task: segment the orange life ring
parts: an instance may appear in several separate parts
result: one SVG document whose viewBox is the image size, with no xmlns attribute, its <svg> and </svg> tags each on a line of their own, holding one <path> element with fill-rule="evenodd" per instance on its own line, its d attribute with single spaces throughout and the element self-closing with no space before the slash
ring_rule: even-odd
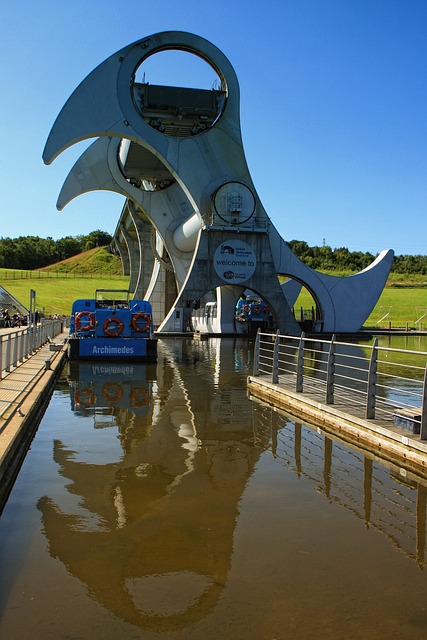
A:
<svg viewBox="0 0 427 640">
<path fill-rule="evenodd" d="M 249 313 L 250 311 L 250 306 L 251 305 L 247 304 L 243 306 L 243 310 L 245 313 Z"/>
<path fill-rule="evenodd" d="M 140 312 L 133 315 L 131 323 L 132 329 L 137 332 L 145 332 L 149 331 L 151 324 L 151 319 L 149 314 L 142 312 Z M 138 325 L 138 320 L 140 319 L 144 319 L 146 323 L 145 326 L 142 327 Z"/>
<path fill-rule="evenodd" d="M 80 389 L 77 389 L 74 396 L 75 403 L 81 406 L 87 406 L 94 405 L 95 399 L 93 391 L 89 388 L 84 388 Z"/>
<path fill-rule="evenodd" d="M 88 311 L 83 311 L 76 314 L 75 319 L 76 329 L 79 331 L 89 331 L 95 328 L 95 314 Z M 90 323 L 81 325 L 81 320 L 84 318 L 88 318 Z"/>
<path fill-rule="evenodd" d="M 270 312 L 269 307 L 267 306 L 264 307 L 264 312 L 265 314 L 269 314 Z"/>
<path fill-rule="evenodd" d="M 253 312 L 255 315 L 259 315 L 261 310 L 259 305 L 257 305 L 253 307 Z"/>
<path fill-rule="evenodd" d="M 123 322 L 119 318 L 115 317 L 110 317 L 105 321 L 104 326 L 104 332 L 107 336 L 112 337 L 116 337 L 120 336 L 123 331 L 124 327 Z M 116 330 L 114 331 L 108 327 L 112 324 L 113 322 Z"/>
<path fill-rule="evenodd" d="M 106 401 L 110 403 L 116 403 L 120 401 L 122 397 L 123 393 L 122 384 L 115 382 L 107 382 L 103 387 L 102 393 Z"/>
<path fill-rule="evenodd" d="M 131 407 L 138 407 L 147 405 L 149 402 L 149 397 L 148 390 L 144 387 L 140 387 L 131 389 L 130 398 L 130 403 Z"/>
</svg>

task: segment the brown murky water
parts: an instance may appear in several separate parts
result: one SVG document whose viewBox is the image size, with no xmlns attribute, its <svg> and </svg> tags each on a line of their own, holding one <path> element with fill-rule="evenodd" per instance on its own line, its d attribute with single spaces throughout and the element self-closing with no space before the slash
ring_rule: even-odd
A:
<svg viewBox="0 0 427 640">
<path fill-rule="evenodd" d="M 386 465 L 246 397 L 246 376 L 251 370 L 251 351 L 246 341 L 227 339 L 195 342 L 178 339 L 160 342 L 158 366 L 79 365 L 63 373 L 0 521 L 1 639 L 171 639 L 190 640 L 375 639 L 424 640 L 427 636 L 426 484 L 402 469 Z"/>
</svg>

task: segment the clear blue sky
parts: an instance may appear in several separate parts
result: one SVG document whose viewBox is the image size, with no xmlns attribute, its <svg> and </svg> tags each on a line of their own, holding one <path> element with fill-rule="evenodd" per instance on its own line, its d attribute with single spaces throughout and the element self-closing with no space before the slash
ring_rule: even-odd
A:
<svg viewBox="0 0 427 640">
<path fill-rule="evenodd" d="M 112 193 L 97 192 L 81 196 L 59 213 L 55 204 L 66 175 L 89 142 L 67 149 L 51 166 L 44 166 L 41 156 L 49 131 L 59 111 L 78 84 L 102 61 L 126 45 L 160 30 L 184 30 L 203 36 L 220 48 L 235 68 L 241 87 L 241 122 L 245 150 L 253 181 L 267 212 L 285 240 L 298 239 L 313 245 L 323 244 L 376 253 L 387 247 L 399 254 L 427 254 L 427 0 L 219 0 L 207 3 L 200 0 L 163 0 L 154 3 L 141 0 L 25 0 L 18 2 L 0 0 L 1 95 L 0 100 L 1 161 L 0 184 L 1 237 L 32 235 L 57 238 L 100 229 L 114 233 L 124 198 Z"/>
</svg>

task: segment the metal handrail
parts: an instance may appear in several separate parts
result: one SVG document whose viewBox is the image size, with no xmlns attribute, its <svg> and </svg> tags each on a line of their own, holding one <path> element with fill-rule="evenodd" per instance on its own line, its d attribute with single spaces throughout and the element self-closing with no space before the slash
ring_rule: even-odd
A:
<svg viewBox="0 0 427 640">
<path fill-rule="evenodd" d="M 12 371 L 30 357 L 38 349 L 63 331 L 63 321 L 46 319 L 36 326 L 34 325 L 11 331 L 0 335 L 0 379 L 5 378 Z"/>
<path fill-rule="evenodd" d="M 346 402 L 356 408 L 365 407 L 365 419 L 390 418 L 396 410 L 406 410 L 415 424 L 419 426 L 420 440 L 427 440 L 427 352 L 400 349 L 378 346 L 378 339 L 371 346 L 337 341 L 334 336 L 329 340 L 306 337 L 304 333 L 300 336 L 294 336 L 259 332 L 255 342 L 254 376 L 264 375 L 270 377 L 273 384 L 283 383 L 292 386 L 296 392 L 304 392 L 304 388 L 323 393 L 325 404 L 334 404 L 335 397 L 346 398 Z M 398 363 L 398 354 L 406 356 L 410 355 L 414 363 Z M 399 375 L 397 367 L 404 368 L 404 375 Z"/>
</svg>

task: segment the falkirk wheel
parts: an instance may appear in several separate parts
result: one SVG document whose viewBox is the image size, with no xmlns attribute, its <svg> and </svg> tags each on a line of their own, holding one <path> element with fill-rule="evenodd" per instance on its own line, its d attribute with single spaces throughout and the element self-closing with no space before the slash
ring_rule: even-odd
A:
<svg viewBox="0 0 427 640">
<path fill-rule="evenodd" d="M 104 61 L 82 81 L 61 110 L 50 132 L 42 158 L 47 165 L 72 144 L 91 138 L 96 138 L 74 165 L 63 185 L 57 204 L 59 210 L 77 196 L 93 190 L 109 190 L 122 194 L 126 199 L 114 236 L 114 246 L 121 256 L 125 273 L 130 276 L 129 288 L 135 297 L 148 299 L 152 303 L 154 322 L 159 333 L 187 331 L 194 327 L 194 318 L 210 314 L 207 332 L 236 334 L 236 308 L 249 292 L 260 299 L 268 310 L 271 329 L 299 336 L 303 326 L 295 318 L 292 308 L 301 286 L 305 286 L 315 300 L 316 310 L 311 327 L 314 332 L 353 332 L 359 330 L 371 312 L 385 285 L 394 255 L 391 250 L 383 251 L 369 267 L 349 277 L 333 277 L 313 270 L 297 258 L 275 228 L 259 198 L 249 172 L 242 144 L 239 108 L 239 85 L 234 69 L 221 51 L 208 41 L 191 33 L 172 31 L 151 35 L 125 47 Z M 144 60 L 167 49 L 194 54 L 210 65 L 220 79 L 218 88 L 209 90 L 157 85 L 136 81 L 136 73 Z M 215 301 L 203 306 L 213 293 Z"/>
</svg>

